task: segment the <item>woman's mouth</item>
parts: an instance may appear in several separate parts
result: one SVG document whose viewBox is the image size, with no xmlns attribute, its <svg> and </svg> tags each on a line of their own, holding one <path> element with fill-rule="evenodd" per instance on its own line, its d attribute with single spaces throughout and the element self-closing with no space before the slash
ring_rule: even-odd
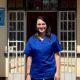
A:
<svg viewBox="0 0 80 80">
<path fill-rule="evenodd" d="M 45 32 L 46 28 L 45 27 L 43 28 L 38 28 L 39 32 Z"/>
</svg>

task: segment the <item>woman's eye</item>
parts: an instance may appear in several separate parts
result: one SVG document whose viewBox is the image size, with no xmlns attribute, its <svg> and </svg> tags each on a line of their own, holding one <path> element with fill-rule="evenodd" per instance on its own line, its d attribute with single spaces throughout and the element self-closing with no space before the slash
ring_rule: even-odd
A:
<svg viewBox="0 0 80 80">
<path fill-rule="evenodd" d="M 42 24 L 38 24 L 36 25 L 40 25 Z"/>
<path fill-rule="evenodd" d="M 45 23 L 41 24 L 44 25 L 45 25 Z"/>
<path fill-rule="evenodd" d="M 45 25 L 45 23 L 39 24 L 41 23 L 37 24 L 38 25 Z"/>
</svg>

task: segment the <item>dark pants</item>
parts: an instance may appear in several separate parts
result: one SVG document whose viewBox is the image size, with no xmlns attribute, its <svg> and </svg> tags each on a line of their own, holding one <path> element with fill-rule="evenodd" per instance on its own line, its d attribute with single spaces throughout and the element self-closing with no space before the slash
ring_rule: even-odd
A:
<svg viewBox="0 0 80 80">
<path fill-rule="evenodd" d="M 44 79 L 37 79 L 31 78 L 31 80 L 54 80 L 54 78 Z"/>
</svg>

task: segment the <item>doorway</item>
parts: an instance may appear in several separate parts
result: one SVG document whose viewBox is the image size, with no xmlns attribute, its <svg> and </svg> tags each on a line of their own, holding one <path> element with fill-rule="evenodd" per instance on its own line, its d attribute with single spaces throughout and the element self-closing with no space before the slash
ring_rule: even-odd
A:
<svg viewBox="0 0 80 80">
<path fill-rule="evenodd" d="M 27 38 L 28 38 L 35 33 L 35 31 L 36 25 L 35 27 L 36 23 L 36 18 L 39 16 L 44 16 L 48 19 L 49 23 L 48 21 L 50 28 L 51 26 L 51 32 L 57 35 L 57 12 L 27 12 Z"/>
</svg>

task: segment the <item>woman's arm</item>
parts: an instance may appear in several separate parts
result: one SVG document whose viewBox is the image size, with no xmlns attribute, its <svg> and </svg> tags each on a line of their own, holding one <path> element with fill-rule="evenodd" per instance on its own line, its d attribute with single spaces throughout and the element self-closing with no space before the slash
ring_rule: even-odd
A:
<svg viewBox="0 0 80 80">
<path fill-rule="evenodd" d="M 32 57 L 30 56 L 28 56 L 26 62 L 26 71 L 27 69 L 26 74 L 26 80 L 31 80 L 30 73 L 31 65 L 32 61 Z"/>
<path fill-rule="evenodd" d="M 55 80 L 60 80 L 60 54 L 59 53 L 55 53 L 56 66 L 56 71 L 55 76 Z"/>
</svg>

